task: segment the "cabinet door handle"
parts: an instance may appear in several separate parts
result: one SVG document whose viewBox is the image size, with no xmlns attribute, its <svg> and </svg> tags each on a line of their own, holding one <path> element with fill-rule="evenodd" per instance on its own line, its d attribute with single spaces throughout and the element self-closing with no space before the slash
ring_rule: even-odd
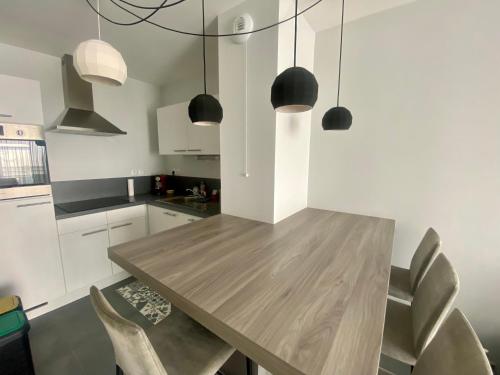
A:
<svg viewBox="0 0 500 375">
<path fill-rule="evenodd" d="M 107 231 L 107 229 L 102 229 L 100 230 L 93 231 L 91 232 L 84 233 L 83 232 L 82 237 L 91 235 Z"/>
<path fill-rule="evenodd" d="M 123 227 L 130 226 L 134 223 L 129 222 L 131 223 L 127 223 L 111 227 L 112 231 L 114 229 L 122 228 Z"/>
<path fill-rule="evenodd" d="M 175 217 L 178 215 L 170 212 L 164 212 L 164 214 L 170 216 Z"/>
<path fill-rule="evenodd" d="M 0 113 L 0 117 L 5 118 L 10 118 L 14 116 L 10 114 L 6 114 Z"/>
<path fill-rule="evenodd" d="M 188 150 L 182 149 L 174 149 L 174 152 L 185 152 Z"/>
<path fill-rule="evenodd" d="M 36 206 L 50 204 L 52 204 L 52 202 L 48 201 L 46 202 L 30 203 L 17 205 L 17 208 L 22 208 Z"/>
<path fill-rule="evenodd" d="M 186 151 L 193 152 L 200 152 L 203 150 L 201 149 L 189 149 Z"/>
</svg>

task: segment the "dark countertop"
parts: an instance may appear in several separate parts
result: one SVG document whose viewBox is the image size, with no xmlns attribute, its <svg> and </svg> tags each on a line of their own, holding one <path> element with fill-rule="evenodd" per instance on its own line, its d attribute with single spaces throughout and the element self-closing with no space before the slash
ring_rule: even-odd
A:
<svg viewBox="0 0 500 375">
<path fill-rule="evenodd" d="M 118 209 L 139 205 L 147 204 L 180 212 L 190 215 L 206 218 L 220 213 L 220 203 L 211 202 L 194 204 L 184 203 L 179 203 L 177 198 L 175 202 L 168 202 L 164 200 L 167 198 L 149 194 L 144 194 L 133 197 L 124 196 L 104 198 L 74 202 L 58 204 L 55 204 L 55 215 L 57 220 Z M 70 207 L 71 209 L 64 210 L 65 207 Z M 103 206 L 98 208 L 95 206 Z"/>
</svg>

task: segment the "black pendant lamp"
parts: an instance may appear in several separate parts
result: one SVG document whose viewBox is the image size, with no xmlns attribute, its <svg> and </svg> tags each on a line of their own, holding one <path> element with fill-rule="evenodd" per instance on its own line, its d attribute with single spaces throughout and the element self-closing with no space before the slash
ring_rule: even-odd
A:
<svg viewBox="0 0 500 375">
<path fill-rule="evenodd" d="M 326 112 L 322 120 L 322 126 L 324 130 L 347 130 L 351 127 L 352 121 L 352 115 L 350 111 L 346 108 L 339 105 L 340 90 L 341 72 L 343 42 L 344 14 L 344 0 L 342 0 L 342 9 L 341 32 L 340 42 L 339 65 L 338 79 L 337 102 L 337 106 L 332 108 Z"/>
<path fill-rule="evenodd" d="M 194 125 L 205 126 L 219 125 L 223 118 L 223 110 L 218 100 L 214 96 L 207 94 L 206 71 L 206 60 L 205 25 L 205 11 L 204 0 L 202 0 L 203 36 L 203 56 L 204 78 L 204 94 L 200 94 L 193 98 L 189 104 L 188 111 L 191 121 Z"/>
<path fill-rule="evenodd" d="M 298 0 L 295 0 L 295 28 L 294 51 L 294 66 L 287 69 L 277 76 L 272 86 L 271 97 L 271 101 L 275 111 L 286 113 L 298 113 L 307 111 L 312 109 L 317 100 L 318 94 L 318 84 L 314 75 L 305 68 L 296 66 L 297 30 Z"/>
</svg>

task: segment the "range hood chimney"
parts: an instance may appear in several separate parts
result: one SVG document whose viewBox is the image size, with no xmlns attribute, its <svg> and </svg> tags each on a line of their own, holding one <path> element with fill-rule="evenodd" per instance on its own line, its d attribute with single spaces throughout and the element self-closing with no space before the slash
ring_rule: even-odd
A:
<svg viewBox="0 0 500 375">
<path fill-rule="evenodd" d="M 94 111 L 92 84 L 80 78 L 73 65 L 73 57 L 65 54 L 62 58 L 62 70 L 63 86 L 65 109 L 61 115 L 57 118 L 55 126 L 48 130 L 52 132 L 101 136 L 106 136 L 123 135 L 127 134 Z"/>
</svg>

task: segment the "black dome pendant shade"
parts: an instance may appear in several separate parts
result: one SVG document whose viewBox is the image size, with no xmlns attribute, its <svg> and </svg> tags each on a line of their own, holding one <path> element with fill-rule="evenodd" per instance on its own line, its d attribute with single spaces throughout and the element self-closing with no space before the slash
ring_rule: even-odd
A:
<svg viewBox="0 0 500 375">
<path fill-rule="evenodd" d="M 290 67 L 277 76 L 272 86 L 271 99 L 274 108 L 277 112 L 290 113 L 295 113 L 304 112 L 312 109 L 317 100 L 318 94 L 318 84 L 313 74 L 303 67 Z"/>
<path fill-rule="evenodd" d="M 305 112 L 311 110 L 317 101 L 318 93 L 318 84 L 314 75 L 305 68 L 296 66 L 297 30 L 298 0 L 295 0 L 295 28 L 294 51 L 294 66 L 287 69 L 277 76 L 272 86 L 271 93 L 271 101 L 275 111 L 285 113 L 296 113 Z"/>
<path fill-rule="evenodd" d="M 206 73 L 206 58 L 205 35 L 205 11 L 204 0 L 202 0 L 203 36 L 203 56 L 204 78 L 204 94 L 200 94 L 193 98 L 190 103 L 188 109 L 189 116 L 191 121 L 194 125 L 205 126 L 219 125 L 223 118 L 223 110 L 218 100 L 214 96 L 207 94 Z"/>
<path fill-rule="evenodd" d="M 339 106 L 341 71 L 342 59 L 343 39 L 344 17 L 344 4 L 345 0 L 342 0 L 342 9 L 341 32 L 340 42 L 339 65 L 338 79 L 337 98 L 337 106 L 332 108 L 325 113 L 322 120 L 322 126 L 324 130 L 347 130 L 351 127 L 353 118 L 351 112 L 347 108 Z"/>
<path fill-rule="evenodd" d="M 343 107 L 333 107 L 324 114 L 322 121 L 322 126 L 324 130 L 348 130 L 352 123 L 352 114 L 347 108 Z"/>
<path fill-rule="evenodd" d="M 205 126 L 218 125 L 222 121 L 223 115 L 223 110 L 219 102 L 216 98 L 211 95 L 205 94 L 199 94 L 191 100 L 188 109 L 190 119 L 192 123 L 196 125 Z"/>
</svg>

